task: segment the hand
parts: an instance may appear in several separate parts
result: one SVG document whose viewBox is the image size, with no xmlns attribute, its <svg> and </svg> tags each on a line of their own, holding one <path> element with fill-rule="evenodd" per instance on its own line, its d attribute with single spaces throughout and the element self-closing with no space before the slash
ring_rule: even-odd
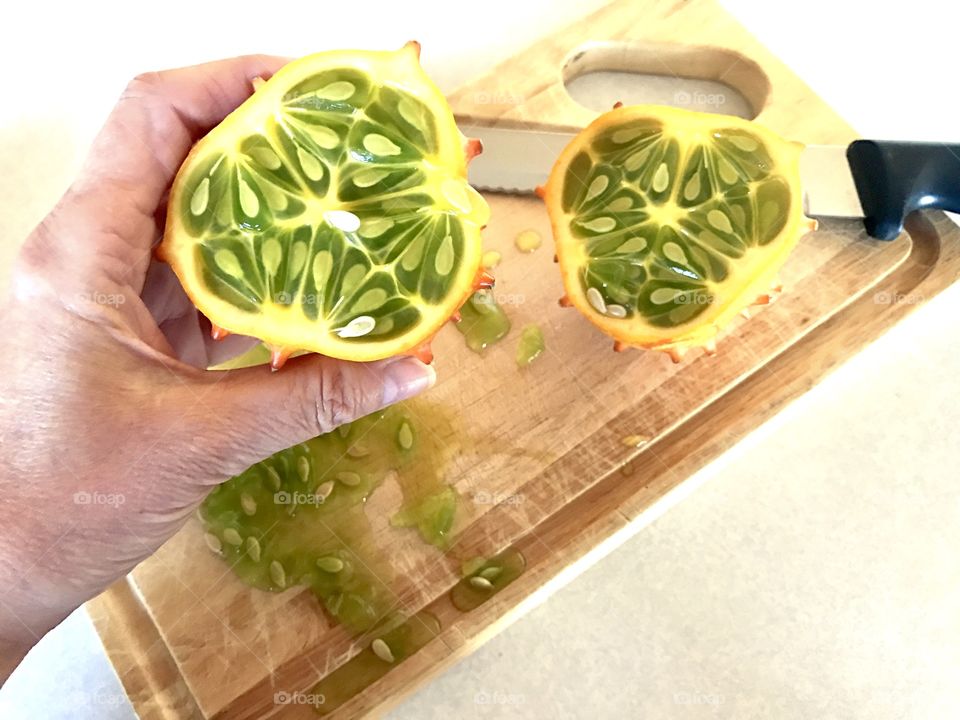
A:
<svg viewBox="0 0 960 720">
<path fill-rule="evenodd" d="M 96 140 L 80 177 L 26 242 L 12 272 L 10 296 L 0 310 L 0 556 L 0 682 L 38 639 L 80 605 L 150 555 L 182 525 L 212 487 L 269 455 L 421 391 L 434 383 L 433 370 L 410 357 L 359 365 L 314 355 L 292 359 L 278 374 L 261 367 L 217 373 L 202 369 L 250 346 L 254 340 L 231 337 L 217 345 L 168 267 L 151 262 L 152 248 L 161 238 L 167 189 L 192 144 L 251 94 L 254 77 L 268 77 L 284 63 L 278 58 L 252 56 L 141 76 L 130 83 Z"/>
</svg>

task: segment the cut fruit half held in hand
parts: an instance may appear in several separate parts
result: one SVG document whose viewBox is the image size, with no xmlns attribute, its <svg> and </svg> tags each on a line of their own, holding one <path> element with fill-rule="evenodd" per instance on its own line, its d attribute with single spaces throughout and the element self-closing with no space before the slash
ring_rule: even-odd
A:
<svg viewBox="0 0 960 720">
<path fill-rule="evenodd" d="M 700 113 L 663 106 L 619 107 L 602 115 L 578 134 L 506 127 L 474 127 L 484 144 L 485 154 L 471 169 L 471 181 L 480 188 L 510 192 L 537 192 L 547 203 L 566 294 L 560 304 L 572 305 L 615 341 L 615 349 L 634 346 L 665 351 L 676 361 L 692 346 L 714 352 L 716 334 L 753 305 L 769 303 L 780 290 L 777 275 L 801 236 L 817 227 L 805 214 L 865 218 L 866 230 L 876 237 L 890 240 L 901 232 L 904 215 L 919 207 L 958 208 L 960 201 L 960 148 L 932 144 L 856 141 L 850 147 L 804 146 L 782 138 L 760 124 L 729 116 Z M 522 167 L 515 159 L 520 147 L 525 148 Z"/>
<path fill-rule="evenodd" d="M 292 353 L 305 350 L 347 360 L 368 361 L 409 353 L 430 361 L 429 340 L 478 287 L 491 285 L 492 279 L 481 270 L 480 231 L 490 216 L 486 202 L 466 182 L 466 166 L 481 146 L 460 134 L 445 98 L 420 67 L 418 43 L 409 43 L 397 52 L 335 51 L 312 55 L 287 64 L 195 146 L 177 175 L 171 191 L 165 235 L 157 255 L 171 265 L 196 307 L 211 320 L 215 339 L 234 333 L 260 338 L 272 351 L 272 365 L 277 369 Z"/>
</svg>

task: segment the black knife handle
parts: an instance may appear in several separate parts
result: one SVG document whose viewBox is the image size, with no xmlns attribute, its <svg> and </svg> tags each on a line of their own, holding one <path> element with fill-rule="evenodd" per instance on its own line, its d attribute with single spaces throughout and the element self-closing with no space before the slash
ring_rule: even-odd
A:
<svg viewBox="0 0 960 720">
<path fill-rule="evenodd" d="M 864 213 L 864 224 L 869 235 L 882 240 L 892 240 L 901 233 L 906 216 L 917 209 L 930 208 L 960 212 L 960 145 L 955 144 L 857 140 L 847 148 L 847 157 Z"/>
</svg>

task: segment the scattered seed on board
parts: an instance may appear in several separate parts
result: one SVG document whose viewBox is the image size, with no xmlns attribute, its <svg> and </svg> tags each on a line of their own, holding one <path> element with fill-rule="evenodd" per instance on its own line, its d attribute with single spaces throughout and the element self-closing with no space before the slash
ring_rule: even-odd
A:
<svg viewBox="0 0 960 720">
<path fill-rule="evenodd" d="M 406 420 L 401 425 L 398 432 L 398 442 L 401 448 L 405 450 L 411 449 L 414 443 L 413 431 L 410 425 Z"/>
<path fill-rule="evenodd" d="M 376 638 L 371 644 L 371 649 L 378 658 L 388 663 L 393 663 L 395 660 L 394 656 L 390 648 L 384 640 L 380 638 Z"/>
<path fill-rule="evenodd" d="M 360 484 L 362 480 L 361 476 L 358 473 L 350 471 L 344 471 L 337 473 L 336 478 L 338 481 L 347 486 L 354 487 Z"/>
<path fill-rule="evenodd" d="M 344 562 L 338 558 L 330 556 L 317 558 L 316 564 L 320 569 L 330 573 L 337 573 L 344 569 Z"/>
<path fill-rule="evenodd" d="M 492 588 L 493 584 L 486 578 L 480 576 L 476 576 L 469 579 L 469 584 L 474 587 L 479 589 L 488 590 Z"/>
<path fill-rule="evenodd" d="M 240 500 L 241 508 L 246 515 L 251 516 L 255 514 L 257 510 L 257 504 L 253 497 L 246 493 L 241 493 Z"/>
<path fill-rule="evenodd" d="M 492 566 L 482 570 L 478 575 L 483 578 L 488 580 L 492 580 L 499 576 L 502 572 L 502 568 L 497 566 Z"/>
<path fill-rule="evenodd" d="M 246 551 L 250 558 L 255 562 L 259 562 L 261 555 L 261 547 L 257 538 L 251 536 L 246 539 L 245 546 Z"/>
<path fill-rule="evenodd" d="M 369 450 L 364 446 L 358 443 L 356 443 L 350 447 L 347 451 L 347 455 L 353 458 L 361 458 L 365 457 L 369 454 Z"/>
<path fill-rule="evenodd" d="M 319 503 L 325 502 L 334 489 L 334 482 L 331 480 L 323 483 L 316 488 L 316 495 Z"/>
<path fill-rule="evenodd" d="M 216 553 L 220 553 L 222 549 L 222 544 L 221 540 L 217 536 L 212 533 L 206 533 L 204 537 L 206 543 L 210 550 Z"/>
<path fill-rule="evenodd" d="M 275 560 L 269 564 L 269 575 L 274 584 L 281 588 L 286 587 L 286 576 L 285 571 L 282 565 L 279 561 Z"/>
</svg>

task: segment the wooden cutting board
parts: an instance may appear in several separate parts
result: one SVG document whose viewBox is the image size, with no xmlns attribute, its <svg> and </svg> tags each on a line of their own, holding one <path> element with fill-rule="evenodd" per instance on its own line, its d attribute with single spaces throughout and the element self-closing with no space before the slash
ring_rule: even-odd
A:
<svg viewBox="0 0 960 720">
<path fill-rule="evenodd" d="M 384 709 L 473 649 L 619 543 L 650 516 L 661 497 L 911 310 L 960 277 L 960 231 L 941 213 L 913 217 L 907 234 L 891 244 L 867 239 L 857 222 L 830 221 L 802 241 L 783 271 L 784 296 L 723 336 L 716 358 L 695 353 L 677 366 L 659 353 L 612 353 L 611 342 L 575 312 L 556 306 L 563 290 L 552 259 L 548 221 L 542 205 L 534 198 L 491 195 L 492 220 L 484 235 L 485 246 L 503 253 L 496 290 L 514 325 L 509 337 L 480 356 L 469 351 L 453 327 L 443 330 L 435 343 L 440 382 L 427 401 L 456 420 L 435 431 L 456 451 L 443 473 L 461 495 L 454 545 L 446 555 L 386 523 L 398 500 L 385 483 L 367 507 L 378 550 L 394 567 L 389 586 L 408 613 L 426 608 L 438 618 L 443 629 L 429 644 L 341 706 L 334 717 L 352 717 Z M 247 588 L 204 546 L 198 523 L 191 523 L 148 561 L 87 606 L 135 709 L 144 719 L 316 717 L 307 705 L 275 703 L 276 693 L 306 692 L 370 643 L 330 623 L 313 595 L 299 587 L 277 595 Z M 463 127 L 504 118 L 540 126 L 580 127 L 596 114 L 570 100 L 563 81 L 591 69 L 622 69 L 722 81 L 740 92 L 762 122 L 783 135 L 807 143 L 848 143 L 856 134 L 797 78 L 715 3 L 621 0 L 535 45 L 450 97 Z M 448 598 L 463 558 L 494 554 L 510 545 L 523 553 L 528 567 L 521 577 L 472 612 L 459 612 Z M 548 350 L 532 367 L 518 370 L 514 358 L 520 328 L 533 321 L 543 328 Z M 528 255 L 514 249 L 514 236 L 530 228 L 545 236 L 544 247 Z M 641 448 L 626 446 L 622 439 L 633 434 L 650 438 Z"/>
</svg>

